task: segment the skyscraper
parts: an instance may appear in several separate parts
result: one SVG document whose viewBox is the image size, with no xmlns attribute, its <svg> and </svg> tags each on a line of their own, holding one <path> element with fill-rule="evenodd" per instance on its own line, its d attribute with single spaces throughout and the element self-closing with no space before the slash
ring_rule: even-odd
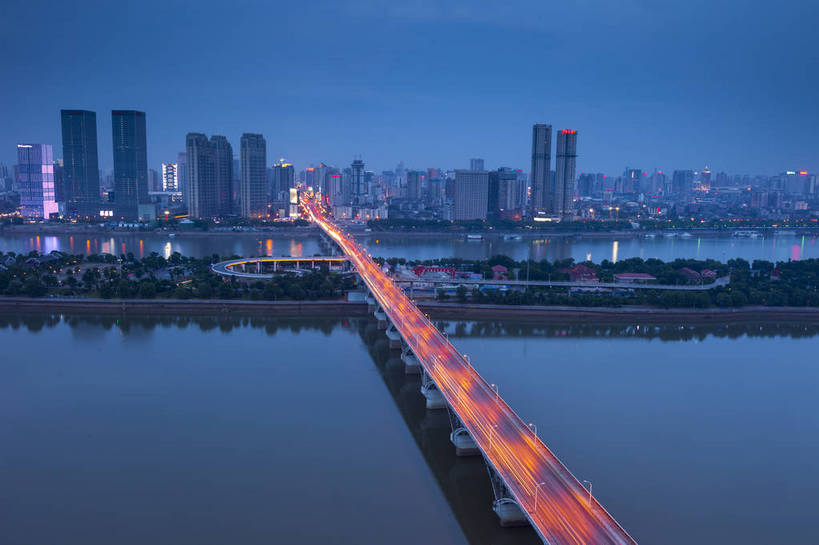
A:
<svg viewBox="0 0 819 545">
<path fill-rule="evenodd" d="M 488 208 L 489 173 L 484 171 L 456 170 L 454 205 L 454 220 L 486 220 Z"/>
<path fill-rule="evenodd" d="M 58 213 L 58 206 L 55 199 L 54 176 L 54 169 L 51 145 L 35 144 L 18 144 L 18 162 L 16 188 L 20 195 L 21 215 L 26 218 L 37 219 L 48 219 L 52 213 Z"/>
<path fill-rule="evenodd" d="M 148 194 L 148 178 L 146 132 L 146 120 L 144 112 L 129 110 L 112 110 L 112 119 L 113 153 L 114 165 L 114 197 L 116 216 L 126 219 L 133 220 L 140 218 L 139 205 L 149 203 Z"/>
<path fill-rule="evenodd" d="M 98 158 L 96 119 L 96 112 L 83 110 L 61 110 L 62 145 L 63 155 L 63 197 L 67 203 L 67 211 L 69 215 L 94 216 L 99 214 L 100 196 L 100 184 Z"/>
<path fill-rule="evenodd" d="M 531 179 L 531 200 L 530 207 L 532 214 L 550 209 L 551 205 L 550 198 L 552 190 L 550 186 L 551 152 L 552 128 L 549 124 L 534 124 L 532 136 L 532 155 L 530 175 Z"/>
<path fill-rule="evenodd" d="M 641 193 L 641 186 L 643 182 L 643 173 L 641 169 L 626 168 L 624 175 L 625 181 L 625 191 L 632 193 Z"/>
<path fill-rule="evenodd" d="M 470 170 L 477 171 L 483 171 L 484 169 L 484 159 L 480 158 L 472 158 L 470 161 Z"/>
<path fill-rule="evenodd" d="M 214 135 L 210 138 L 210 143 L 213 153 L 216 199 L 216 215 L 222 217 L 230 215 L 232 211 L 233 160 L 233 154 L 232 147 L 224 136 Z"/>
<path fill-rule="evenodd" d="M 676 195 L 685 195 L 690 193 L 693 191 L 694 177 L 694 170 L 675 170 L 673 173 L 671 187 L 672 193 Z"/>
<path fill-rule="evenodd" d="M 524 195 L 522 186 L 526 183 L 519 181 L 520 170 L 502 167 L 495 171 L 489 171 L 488 217 L 493 219 L 514 220 L 521 220 L 524 203 L 522 199 Z"/>
<path fill-rule="evenodd" d="M 189 196 L 189 183 L 187 171 L 187 156 L 186 152 L 179 152 L 177 160 L 177 179 L 179 186 L 179 190 L 182 194 L 182 204 L 190 211 Z"/>
<path fill-rule="evenodd" d="M 552 212 L 563 217 L 572 217 L 574 210 L 575 185 L 577 130 L 562 130 L 557 133 L 556 163 L 553 204 Z"/>
<path fill-rule="evenodd" d="M 244 133 L 241 138 L 240 151 L 241 171 L 240 194 L 241 216 L 247 218 L 259 218 L 267 215 L 266 145 L 267 144 L 262 134 Z"/>
<path fill-rule="evenodd" d="M 187 133 L 186 140 L 187 181 L 189 204 L 189 213 L 192 218 L 201 219 L 209 219 L 217 216 L 217 193 L 214 157 L 213 151 L 207 136 L 201 133 Z"/>
<path fill-rule="evenodd" d="M 167 192 L 176 192 L 180 191 L 179 178 L 179 171 L 177 163 L 161 163 L 161 181 L 162 191 Z"/>
<path fill-rule="evenodd" d="M 422 189 L 424 184 L 423 183 L 425 176 L 424 172 L 418 171 L 409 171 L 407 174 L 407 199 L 411 201 L 418 201 L 422 199 L 423 195 Z"/>
<path fill-rule="evenodd" d="M 351 174 L 351 188 L 353 205 L 358 206 L 366 204 L 367 196 L 367 189 L 364 178 L 364 162 L 360 159 L 355 159 L 352 163 L 350 168 Z"/>
<path fill-rule="evenodd" d="M 273 173 L 270 191 L 271 200 L 276 201 L 286 201 L 289 197 L 289 189 L 295 187 L 295 173 L 294 166 L 283 159 L 273 164 Z M 311 167 L 307 170 L 310 179 L 306 180 L 306 184 L 318 192 L 321 183 L 316 172 L 320 170 Z M 325 171 L 321 170 L 322 174 Z"/>
</svg>

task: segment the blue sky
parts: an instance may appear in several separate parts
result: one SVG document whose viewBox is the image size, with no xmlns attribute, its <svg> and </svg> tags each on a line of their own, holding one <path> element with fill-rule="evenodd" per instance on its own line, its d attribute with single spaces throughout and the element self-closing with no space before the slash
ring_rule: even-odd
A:
<svg viewBox="0 0 819 545">
<path fill-rule="evenodd" d="M 59 108 L 85 108 L 97 111 L 101 166 L 111 167 L 110 109 L 131 108 L 147 111 L 150 167 L 176 157 L 189 130 L 228 136 L 237 154 L 241 132 L 261 132 L 267 137 L 269 158 L 284 156 L 301 167 L 320 161 L 346 166 L 357 153 L 376 171 L 393 167 L 400 159 L 413 168 L 467 166 L 470 157 L 485 157 L 487 167 L 510 166 L 528 169 L 531 123 L 542 122 L 578 130 L 578 171 L 621 172 L 627 165 L 644 169 L 697 168 L 709 162 L 713 169 L 741 173 L 774 173 L 793 168 L 819 170 L 819 3 L 804 1 L 723 0 L 675 2 L 647 0 L 504 1 L 410 0 L 399 2 L 360 0 L 269 2 L 253 1 L 71 2 L 5 0 L 0 46 L 3 84 L 0 88 L 0 162 L 14 163 L 16 142 L 52 143 L 61 157 Z"/>
</svg>

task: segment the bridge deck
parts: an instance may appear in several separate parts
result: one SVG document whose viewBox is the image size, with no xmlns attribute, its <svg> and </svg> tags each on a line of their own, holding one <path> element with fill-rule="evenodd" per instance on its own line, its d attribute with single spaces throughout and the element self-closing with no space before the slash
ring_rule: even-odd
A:
<svg viewBox="0 0 819 545">
<path fill-rule="evenodd" d="M 362 247 L 327 218 L 317 205 L 305 199 L 303 204 L 311 217 L 341 248 L 356 267 L 360 275 L 396 327 L 474 439 L 485 458 L 502 479 L 542 539 L 551 545 L 610 544 L 637 544 L 595 499 L 590 500 L 586 489 L 478 373 L 470 364 L 375 263 Z"/>
</svg>

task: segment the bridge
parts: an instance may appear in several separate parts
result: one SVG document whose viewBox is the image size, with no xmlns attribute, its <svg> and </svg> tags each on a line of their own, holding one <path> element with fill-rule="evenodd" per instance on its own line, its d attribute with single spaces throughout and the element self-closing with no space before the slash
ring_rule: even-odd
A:
<svg viewBox="0 0 819 545">
<path fill-rule="evenodd" d="M 211 269 L 215 274 L 226 277 L 233 277 L 247 279 L 272 279 L 276 274 L 286 271 L 300 272 L 305 268 L 313 269 L 327 263 L 331 270 L 346 270 L 349 265 L 348 257 L 341 256 L 321 257 L 315 257 L 255 257 L 230 260 L 212 264 Z"/>
<path fill-rule="evenodd" d="M 636 541 L 629 535 L 538 437 L 536 429 L 526 424 L 499 395 L 498 390 L 483 379 L 465 355 L 461 354 L 381 269 L 355 240 L 328 218 L 324 209 L 304 195 L 301 202 L 306 213 L 341 249 L 355 267 L 378 306 L 375 316 L 391 325 L 387 335 L 402 346 L 406 362 L 416 364 L 422 373 L 422 391 L 427 398 L 427 408 L 448 408 L 453 430 L 451 439 L 460 455 L 481 454 L 486 462 L 495 496 L 493 507 L 503 524 L 530 523 L 544 543 L 551 545 L 636 545 Z"/>
</svg>

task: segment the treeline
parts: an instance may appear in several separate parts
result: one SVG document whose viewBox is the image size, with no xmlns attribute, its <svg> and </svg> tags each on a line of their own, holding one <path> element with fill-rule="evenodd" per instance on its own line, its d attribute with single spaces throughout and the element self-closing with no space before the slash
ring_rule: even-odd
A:
<svg viewBox="0 0 819 545">
<path fill-rule="evenodd" d="M 60 296 L 79 296 L 109 298 L 243 299 L 254 300 L 309 300 L 338 298 L 357 284 L 354 275 L 331 273 L 327 267 L 301 275 L 287 271 L 269 280 L 259 280 L 252 282 L 239 282 L 234 278 L 227 280 L 211 272 L 211 264 L 238 256 L 222 257 L 215 255 L 203 258 L 185 257 L 176 252 L 167 259 L 155 252 L 139 260 L 131 252 L 117 257 L 110 254 L 70 255 L 55 253 L 43 257 L 35 252 L 26 255 L 12 253 L 0 255 L 0 295 L 42 297 L 47 295 Z"/>
<path fill-rule="evenodd" d="M 434 266 L 453 266 L 457 271 L 481 274 L 484 279 L 491 279 L 494 273 L 492 266 L 501 265 L 507 269 L 507 277 L 511 280 L 554 281 L 570 281 L 570 275 L 567 271 L 577 265 L 573 258 L 553 261 L 545 260 L 523 260 L 517 261 L 505 255 L 497 255 L 485 260 L 472 260 L 457 258 L 449 258 L 425 260 L 407 260 L 403 258 L 375 258 L 380 264 L 387 263 L 393 268 L 399 265 L 413 267 L 417 265 Z M 588 261 L 580 264 L 593 270 L 600 282 L 613 282 L 615 273 L 646 273 L 655 277 L 658 284 L 682 285 L 701 282 L 691 280 L 682 274 L 682 270 L 687 268 L 699 273 L 705 270 L 712 270 L 719 276 L 725 276 L 737 263 L 735 259 L 724 263 L 714 260 L 677 259 L 668 263 L 654 257 L 644 260 L 640 258 L 630 258 L 615 262 L 604 260 L 598 264 Z M 704 283 L 713 282 L 713 279 L 702 279 Z"/>
<path fill-rule="evenodd" d="M 586 288 L 530 287 L 524 290 L 479 290 L 458 286 L 454 296 L 457 301 L 488 304 L 581 306 L 594 307 L 617 307 L 625 305 L 638 305 L 668 308 L 684 308 L 741 307 L 751 305 L 772 306 L 819 307 L 819 259 L 778 262 L 755 260 L 752 264 L 743 259 L 733 259 L 724 264 L 712 261 L 681 260 L 665 263 L 660 260 L 635 258 L 616 263 L 604 262 L 600 264 L 584 263 L 598 271 L 645 272 L 666 280 L 682 265 L 697 271 L 708 268 L 730 274 L 730 284 L 706 290 L 690 291 L 674 291 L 645 289 L 631 290 L 626 285 L 616 290 L 595 290 L 593 282 Z M 570 264 L 571 260 L 559 262 L 538 262 L 538 274 Z M 497 256 L 480 265 L 482 271 L 490 263 L 508 263 L 506 256 Z M 446 290 L 438 290 L 437 297 L 446 301 L 450 296 Z"/>
</svg>

